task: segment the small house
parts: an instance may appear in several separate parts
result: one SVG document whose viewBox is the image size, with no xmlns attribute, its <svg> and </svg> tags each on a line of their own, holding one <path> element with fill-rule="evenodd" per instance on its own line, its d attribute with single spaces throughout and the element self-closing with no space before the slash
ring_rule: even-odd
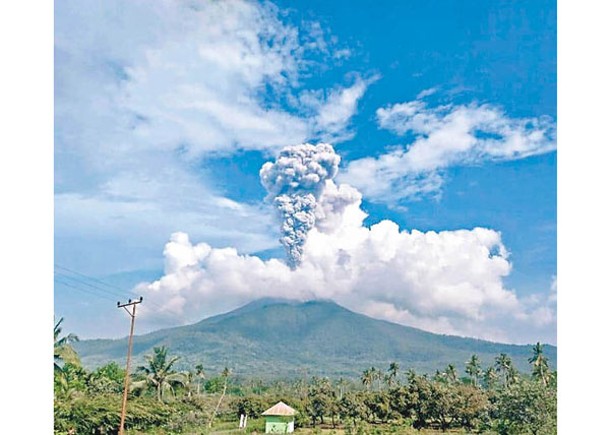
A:
<svg viewBox="0 0 609 435">
<path fill-rule="evenodd" d="M 266 420 L 265 429 L 265 433 L 294 433 L 294 417 L 297 411 L 282 402 L 279 402 L 262 413 Z"/>
</svg>

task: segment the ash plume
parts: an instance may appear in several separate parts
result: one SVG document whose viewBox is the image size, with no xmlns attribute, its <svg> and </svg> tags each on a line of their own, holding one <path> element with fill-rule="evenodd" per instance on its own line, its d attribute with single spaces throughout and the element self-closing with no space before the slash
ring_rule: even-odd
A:
<svg viewBox="0 0 609 435">
<path fill-rule="evenodd" d="M 315 226 L 317 205 L 325 186 L 326 180 L 332 180 L 337 174 L 340 158 L 329 144 L 321 143 L 316 145 L 304 144 L 285 147 L 279 154 L 275 161 L 265 163 L 260 171 L 261 182 L 268 192 L 267 200 L 272 200 L 278 211 L 282 221 L 280 241 L 286 250 L 288 264 L 292 268 L 297 267 L 301 261 L 308 232 Z"/>
</svg>

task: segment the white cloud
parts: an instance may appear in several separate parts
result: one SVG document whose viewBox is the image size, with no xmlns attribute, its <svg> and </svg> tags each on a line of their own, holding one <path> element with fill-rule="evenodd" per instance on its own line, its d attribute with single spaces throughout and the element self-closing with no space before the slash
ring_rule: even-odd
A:
<svg viewBox="0 0 609 435">
<path fill-rule="evenodd" d="M 377 109 L 377 119 L 380 127 L 391 131 L 400 136 L 411 134 L 415 139 L 403 146 L 395 146 L 387 152 L 377 157 L 367 157 L 350 162 L 340 180 L 356 186 L 372 201 L 397 202 L 401 199 L 417 199 L 423 196 L 440 194 L 444 181 L 443 171 L 450 167 L 479 164 L 490 161 L 515 160 L 556 150 L 555 124 L 549 117 L 529 118 L 511 118 L 496 106 L 485 104 L 454 105 L 450 104 L 430 108 L 421 98 L 430 95 L 431 89 L 420 93 L 417 100 Z"/>
<path fill-rule="evenodd" d="M 275 225 L 269 212 L 262 206 L 236 202 L 215 193 L 201 184 L 195 176 L 178 168 L 173 168 L 166 162 L 162 170 L 154 174 L 147 172 L 120 173 L 101 185 L 94 194 L 75 192 L 57 193 L 54 199 L 56 255 L 60 263 L 79 264 L 76 268 L 85 273 L 96 274 L 102 271 L 124 271 L 146 268 L 157 269 L 160 265 L 157 249 L 163 246 L 169 234 L 179 230 L 188 230 L 194 237 L 203 238 L 216 245 L 229 244 L 236 247 L 242 252 L 255 252 L 277 247 L 277 242 L 273 236 Z M 91 252 L 95 252 L 95 261 L 91 261 Z"/>
<path fill-rule="evenodd" d="M 307 57 L 314 53 L 331 59 L 335 45 L 326 41 L 320 26 L 310 23 L 310 34 L 284 22 L 280 11 L 272 4 L 236 0 L 194 3 L 184 2 L 108 1 L 91 4 L 68 0 L 56 3 L 55 48 L 55 116 L 56 240 L 72 240 L 61 247 L 70 250 L 77 235 L 82 246 L 97 242 L 96 224 L 103 225 L 108 240 L 119 240 L 133 228 L 131 244 L 144 244 L 146 229 L 159 240 L 179 228 L 196 236 L 216 241 L 228 233 L 247 234 L 249 242 L 238 242 L 236 236 L 224 239 L 246 251 L 270 248 L 268 219 L 260 216 L 260 208 L 237 202 L 243 198 L 227 198 L 210 185 L 206 168 L 199 163 L 203 157 L 231 154 L 238 150 L 257 150 L 272 152 L 287 143 L 300 143 L 308 137 L 327 134 L 336 139 L 342 136 L 366 86 L 363 80 L 356 81 L 351 87 L 336 87 L 318 101 L 314 115 L 299 112 L 299 107 L 286 107 L 279 97 L 301 91 L 300 75 L 316 65 Z M 101 224 L 102 217 L 106 217 L 122 225 Z"/>
<path fill-rule="evenodd" d="M 553 302 L 557 302 L 557 277 L 553 275 L 550 288 L 550 292 L 549 301 Z"/>
<path fill-rule="evenodd" d="M 549 287 L 549 291 L 537 293 L 535 293 L 523 299 L 523 304 L 531 308 L 528 318 L 537 326 L 543 326 L 555 324 L 556 320 L 557 300 L 557 285 L 556 276 L 553 276 Z"/>
<path fill-rule="evenodd" d="M 318 113 L 315 119 L 315 130 L 319 138 L 324 141 L 330 141 L 334 143 L 351 139 L 354 135 L 354 132 L 348 130 L 349 122 L 357 110 L 357 106 L 358 102 L 364 94 L 368 86 L 378 79 L 378 75 L 366 80 L 358 76 L 352 86 L 348 87 L 339 87 L 329 92 L 325 100 L 318 104 L 317 111 Z"/>
<path fill-rule="evenodd" d="M 358 78 L 351 87 L 337 87 L 319 101 L 312 101 L 317 108 L 316 120 L 285 109 L 265 91 L 269 87 L 279 94 L 290 94 L 298 85 L 299 75 L 312 64 L 305 57 L 308 53 L 299 43 L 308 36 L 280 20 L 278 10 L 273 5 L 235 0 L 220 2 L 203 2 L 193 8 L 179 2 L 131 2 L 127 5 L 105 2 L 92 12 L 78 1 L 58 4 L 56 34 L 57 139 L 61 149 L 85 147 L 117 162 L 135 149 L 152 148 L 171 151 L 180 145 L 193 155 L 210 152 L 231 152 L 238 149 L 276 149 L 288 143 L 299 143 L 316 134 L 331 134 L 335 139 L 346 126 L 369 82 Z M 308 46 L 309 50 L 321 50 L 319 42 Z M 323 35 L 314 35 L 317 42 Z"/>
<path fill-rule="evenodd" d="M 552 322 L 538 321 L 545 315 L 544 304 L 520 300 L 515 292 L 505 287 L 502 280 L 510 273 L 509 253 L 502 242 L 500 233 L 491 229 L 479 228 L 450 231 L 428 232 L 400 230 L 397 224 L 386 219 L 368 228 L 362 224 L 367 215 L 361 210 L 361 194 L 350 185 L 338 185 L 328 178 L 316 204 L 317 219 L 313 228 L 307 232 L 300 264 L 292 270 L 285 262 L 274 259 L 265 261 L 255 256 L 242 255 L 234 248 L 215 249 L 206 243 L 192 244 L 185 233 L 175 233 L 165 249 L 165 276 L 157 281 L 140 286 L 135 290 L 152 303 L 141 319 L 156 326 L 187 322 L 234 308 L 251 300 L 265 296 L 285 297 L 303 300 L 317 298 L 331 299 L 355 311 L 436 332 L 463 335 L 503 341 L 537 341 L 538 334 L 552 332 Z M 514 335 L 515 325 L 521 329 Z"/>
</svg>

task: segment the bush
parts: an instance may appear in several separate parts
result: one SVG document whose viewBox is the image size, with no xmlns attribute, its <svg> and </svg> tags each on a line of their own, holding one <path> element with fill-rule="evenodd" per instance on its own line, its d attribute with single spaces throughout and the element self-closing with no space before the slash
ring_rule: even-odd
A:
<svg viewBox="0 0 609 435">
<path fill-rule="evenodd" d="M 56 433 L 68 433 L 72 431 L 99 435 L 116 433 L 120 423 L 122 399 L 119 395 L 101 395 L 93 397 L 84 396 L 68 401 L 56 400 L 54 406 L 54 427 Z M 155 401 L 138 399 L 128 402 L 125 424 L 125 428 L 143 429 L 148 427 L 166 425 L 172 412 L 170 408 Z"/>
</svg>

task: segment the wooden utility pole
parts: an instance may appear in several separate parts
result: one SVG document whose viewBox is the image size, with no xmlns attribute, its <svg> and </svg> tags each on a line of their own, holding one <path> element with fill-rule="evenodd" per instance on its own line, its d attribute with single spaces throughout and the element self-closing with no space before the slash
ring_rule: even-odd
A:
<svg viewBox="0 0 609 435">
<path fill-rule="evenodd" d="M 117 308 L 124 308 L 126 312 L 130 315 L 131 319 L 130 335 L 129 335 L 127 359 L 123 397 L 122 404 L 121 417 L 119 431 L 119 435 L 124 435 L 124 425 L 126 413 L 126 409 L 129 381 L 129 375 L 133 336 L 135 319 L 136 305 L 143 301 L 143 297 L 140 296 L 139 300 L 132 301 L 130 298 L 127 303 L 123 304 L 117 301 Z M 129 311 L 128 307 L 132 307 L 132 311 Z"/>
</svg>

